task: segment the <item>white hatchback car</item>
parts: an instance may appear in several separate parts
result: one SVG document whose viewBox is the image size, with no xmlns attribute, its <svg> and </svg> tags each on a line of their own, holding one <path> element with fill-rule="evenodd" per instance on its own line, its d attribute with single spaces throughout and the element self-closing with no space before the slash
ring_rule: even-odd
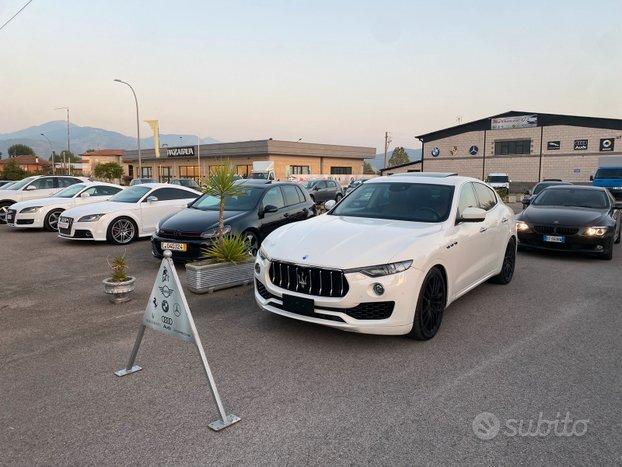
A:
<svg viewBox="0 0 622 467">
<path fill-rule="evenodd" d="M 516 230 L 513 211 L 500 200 L 494 190 L 479 180 L 449 174 L 422 173 L 387 176 L 368 180 L 337 204 L 327 202 L 328 214 L 278 228 L 264 240 L 255 262 L 255 298 L 260 307 L 274 313 L 301 320 L 361 333 L 396 335 L 406 334 L 421 341 L 432 338 L 440 327 L 444 309 L 452 302 L 486 280 L 507 285 L 513 277 L 516 254 Z"/>
<path fill-rule="evenodd" d="M 160 183 L 148 183 L 128 187 L 105 202 L 72 208 L 64 212 L 59 219 L 58 227 L 59 237 L 69 239 L 107 241 L 117 244 L 126 244 L 139 237 L 149 236 L 154 233 L 158 222 L 162 218 L 180 211 L 203 193 L 186 187 Z"/>
<path fill-rule="evenodd" d="M 10 205 L 23 201 L 49 197 L 62 189 L 77 183 L 88 181 L 88 178 L 83 177 L 63 176 L 30 176 L 14 183 L 6 187 L 0 187 L 0 223 L 6 223 L 6 213 Z"/>
<path fill-rule="evenodd" d="M 123 186 L 102 182 L 82 182 L 69 186 L 50 197 L 19 202 L 10 206 L 7 212 L 7 224 L 12 227 L 23 228 L 43 228 L 55 232 L 58 228 L 58 219 L 63 211 L 74 207 L 108 200 L 112 196 L 122 190 Z"/>
</svg>

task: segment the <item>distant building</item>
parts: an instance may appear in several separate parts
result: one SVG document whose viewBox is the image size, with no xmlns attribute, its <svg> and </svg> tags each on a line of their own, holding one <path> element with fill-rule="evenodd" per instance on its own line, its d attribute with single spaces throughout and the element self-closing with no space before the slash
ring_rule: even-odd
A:
<svg viewBox="0 0 622 467">
<path fill-rule="evenodd" d="M 51 163 L 37 156 L 29 155 L 19 155 L 4 159 L 0 159 L 0 170 L 4 170 L 4 165 L 6 165 L 9 160 L 15 161 L 19 164 L 20 168 L 30 174 L 46 173 L 51 170 Z"/>
<path fill-rule="evenodd" d="M 194 178 L 205 177 L 216 167 L 226 161 L 233 165 L 240 176 L 247 177 L 252 169 L 253 161 L 274 161 L 275 178 L 282 180 L 286 179 L 291 175 L 317 174 L 350 175 L 363 175 L 363 161 L 374 156 L 376 152 L 375 148 L 370 147 L 350 146 L 284 141 L 268 139 L 264 140 L 226 143 L 202 144 L 197 152 L 197 146 L 165 147 L 160 149 L 160 159 L 156 158 L 154 149 L 141 150 L 142 166 L 141 178 L 153 178 L 163 182 L 176 178 Z M 138 154 L 136 150 L 125 151 L 124 163 L 126 175 L 132 178 L 139 178 L 138 169 Z M 199 151 L 200 153 L 200 170 L 199 167 Z"/>
<path fill-rule="evenodd" d="M 100 163 L 116 162 L 120 165 L 123 165 L 123 161 L 124 151 L 121 149 L 100 149 L 80 154 L 82 165 L 82 174 L 85 176 L 92 176 L 93 168 Z"/>
<path fill-rule="evenodd" d="M 617 119 L 512 111 L 424 134 L 417 137 L 422 143 L 422 171 L 456 172 L 462 175 L 485 179 L 489 173 L 507 173 L 512 182 L 523 182 L 524 186 L 548 178 L 556 178 L 573 182 L 587 182 L 598 166 L 599 157 L 622 154 L 622 119 Z"/>
<path fill-rule="evenodd" d="M 412 161 L 407 163 L 391 167 L 388 167 L 380 169 L 380 175 L 383 176 L 397 174 L 402 173 L 417 172 L 421 172 L 421 161 Z"/>
</svg>

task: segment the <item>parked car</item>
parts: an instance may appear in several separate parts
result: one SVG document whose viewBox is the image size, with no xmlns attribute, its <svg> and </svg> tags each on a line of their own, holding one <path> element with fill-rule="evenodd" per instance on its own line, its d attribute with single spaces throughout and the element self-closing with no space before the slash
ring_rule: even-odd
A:
<svg viewBox="0 0 622 467">
<path fill-rule="evenodd" d="M 183 178 L 178 178 L 176 179 L 171 179 L 169 183 L 171 184 L 184 186 L 190 188 L 201 191 L 201 189 L 200 185 L 193 179 Z"/>
<path fill-rule="evenodd" d="M 556 186 L 547 188 L 535 198 L 528 208 L 516 217 L 519 245 L 523 248 L 532 248 L 548 250 L 557 250 L 590 253 L 596 254 L 607 260 L 612 259 L 614 243 L 620 243 L 620 230 L 622 201 L 616 201 L 604 187 L 574 186 Z"/>
<path fill-rule="evenodd" d="M 523 210 L 524 210 L 539 193 L 546 188 L 551 186 L 564 185 L 571 185 L 571 182 L 564 182 L 560 180 L 546 180 L 536 184 L 531 190 L 526 192 L 521 201 Z"/>
<path fill-rule="evenodd" d="M 256 261 L 255 299 L 262 309 L 288 317 L 360 333 L 407 335 L 420 340 L 432 339 L 440 327 L 444 309 L 451 303 L 486 280 L 507 284 L 513 278 L 516 250 L 516 229 L 513 211 L 505 205 L 491 187 L 476 179 L 444 174 L 425 173 L 414 176 L 396 174 L 369 180 L 337 204 L 333 201 L 327 202 L 328 213 L 303 222 L 281 227 L 267 237 L 259 250 Z"/>
<path fill-rule="evenodd" d="M 497 191 L 501 191 L 505 190 L 505 194 L 509 193 L 510 185 L 511 181 L 507 173 L 490 173 L 487 178 L 486 182 Z"/>
<path fill-rule="evenodd" d="M 130 185 L 131 186 L 148 183 L 157 183 L 157 181 L 155 179 L 151 178 L 136 178 L 131 180 Z"/>
<path fill-rule="evenodd" d="M 345 191 L 345 195 L 349 194 L 349 193 L 357 188 L 362 185 L 365 181 L 366 180 L 352 180 L 346 188 Z"/>
<path fill-rule="evenodd" d="M 591 178 L 593 186 L 603 187 L 608 189 L 616 200 L 622 201 L 622 157 L 618 165 L 604 166 L 599 167 L 594 176 Z"/>
<path fill-rule="evenodd" d="M 68 176 L 30 176 L 14 183 L 10 186 L 0 187 L 0 223 L 6 223 L 6 214 L 9 206 L 18 202 L 34 199 L 47 198 L 62 189 L 77 183 L 88 181 L 89 178 Z"/>
<path fill-rule="evenodd" d="M 306 219 L 314 215 L 314 203 L 297 183 L 283 182 L 262 182 L 249 180 L 237 183 L 241 188 L 241 195 L 225 197 L 225 232 L 239 234 L 245 236 L 253 255 L 259 247 L 263 239 L 271 232 L 280 226 Z M 152 250 L 154 256 L 161 258 L 165 249 L 171 250 L 175 260 L 194 260 L 202 257 L 202 249 L 209 245 L 218 232 L 219 203 L 221 198 L 205 194 L 192 203 L 188 208 L 161 220 L 152 239 Z"/>
<path fill-rule="evenodd" d="M 0 180 L 0 189 L 2 189 L 7 185 L 13 183 L 12 181 L 6 180 Z"/>
<path fill-rule="evenodd" d="M 126 244 L 139 237 L 145 237 L 153 234 L 157 224 L 162 218 L 186 208 L 188 204 L 196 199 L 202 193 L 185 187 L 159 183 L 148 183 L 126 188 L 104 202 L 81 206 L 66 210 L 59 219 L 58 225 L 59 237 L 74 240 L 85 240 L 108 241 L 114 244 Z"/>
<path fill-rule="evenodd" d="M 309 193 L 311 198 L 316 204 L 320 204 L 330 200 L 334 200 L 338 202 L 343 196 L 343 191 L 341 187 L 335 180 L 316 179 L 318 180 L 311 180 L 305 183 L 304 187 Z"/>
<path fill-rule="evenodd" d="M 27 228 L 43 228 L 55 232 L 58 228 L 58 220 L 62 212 L 73 207 L 105 201 L 123 189 L 121 186 L 103 182 L 82 182 L 70 186 L 47 198 L 19 202 L 10 206 L 7 213 L 7 224 L 12 227 Z"/>
</svg>

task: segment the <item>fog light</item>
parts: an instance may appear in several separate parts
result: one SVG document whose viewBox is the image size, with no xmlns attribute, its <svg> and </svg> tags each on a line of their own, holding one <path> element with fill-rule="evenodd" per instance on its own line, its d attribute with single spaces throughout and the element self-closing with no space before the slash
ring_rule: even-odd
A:
<svg viewBox="0 0 622 467">
<path fill-rule="evenodd" d="M 601 245 L 597 245 L 596 248 L 597 251 L 601 251 L 603 250 L 603 246 Z"/>
<path fill-rule="evenodd" d="M 373 284 L 373 292 L 380 296 L 381 295 L 383 295 L 385 290 L 382 284 L 378 283 L 374 283 L 376 284 Z"/>
<path fill-rule="evenodd" d="M 259 274 L 260 274 L 261 270 L 261 268 L 259 264 L 260 263 L 255 263 L 254 268 L 256 273 Z"/>
</svg>

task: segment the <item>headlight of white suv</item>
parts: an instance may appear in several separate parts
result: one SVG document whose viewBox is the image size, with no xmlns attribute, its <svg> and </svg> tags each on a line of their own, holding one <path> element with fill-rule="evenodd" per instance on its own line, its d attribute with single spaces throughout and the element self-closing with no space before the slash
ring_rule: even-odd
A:
<svg viewBox="0 0 622 467">
<path fill-rule="evenodd" d="M 20 209 L 20 213 L 33 213 L 38 211 L 41 207 L 42 206 L 31 206 L 33 207 L 28 207 L 21 210 Z"/>
<path fill-rule="evenodd" d="M 389 275 L 405 271 L 410 268 L 413 262 L 411 259 L 403 261 L 379 265 L 357 268 L 350 269 L 344 271 L 345 273 L 360 272 L 370 277 L 377 277 Z"/>
<path fill-rule="evenodd" d="M 206 239 L 215 238 L 218 234 L 218 226 L 216 226 L 205 231 L 201 233 L 201 238 Z M 231 232 L 231 226 L 229 225 L 225 225 L 223 234 L 227 234 Z"/>
<path fill-rule="evenodd" d="M 97 221 L 106 214 L 90 214 L 92 215 L 87 215 L 79 218 L 77 222 L 92 222 Z"/>
</svg>

